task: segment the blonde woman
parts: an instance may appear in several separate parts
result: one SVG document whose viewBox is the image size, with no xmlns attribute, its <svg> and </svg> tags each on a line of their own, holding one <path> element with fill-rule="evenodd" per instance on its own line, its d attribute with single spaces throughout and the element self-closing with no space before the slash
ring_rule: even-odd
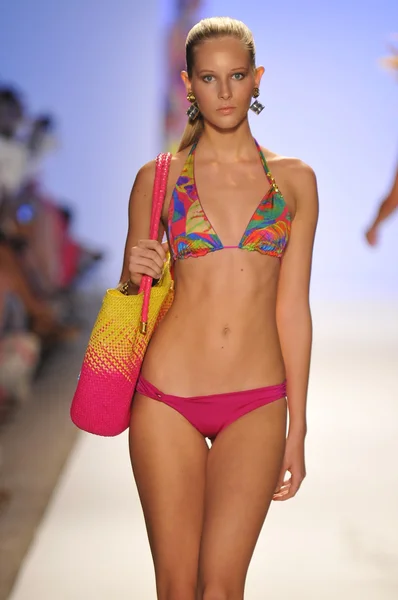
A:
<svg viewBox="0 0 398 600">
<path fill-rule="evenodd" d="M 145 518 L 155 569 L 158 600 L 243 600 L 247 569 L 271 501 L 287 500 L 296 494 L 305 476 L 306 405 L 312 333 L 309 293 L 312 253 L 318 210 L 316 178 L 311 168 L 298 159 L 282 157 L 256 144 L 248 123 L 248 108 L 259 114 L 263 108 L 258 99 L 264 68 L 256 65 L 253 35 L 242 22 L 226 18 L 205 19 L 193 27 L 186 40 L 186 71 L 181 74 L 190 103 L 189 120 L 177 153 L 172 159 L 162 221 L 172 259 L 176 293 L 173 305 L 155 332 L 147 351 L 132 408 L 130 435 L 131 461 Z M 121 283 L 129 283 L 129 294 L 137 292 L 143 273 L 159 279 L 166 256 L 160 231 L 159 242 L 148 240 L 155 162 L 148 163 L 139 171 L 129 200 L 129 225 Z"/>
</svg>

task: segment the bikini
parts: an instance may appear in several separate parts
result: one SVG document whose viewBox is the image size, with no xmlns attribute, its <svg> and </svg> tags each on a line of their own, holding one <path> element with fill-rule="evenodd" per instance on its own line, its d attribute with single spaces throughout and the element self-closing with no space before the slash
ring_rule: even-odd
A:
<svg viewBox="0 0 398 600">
<path fill-rule="evenodd" d="M 282 258 L 289 239 L 291 223 L 291 215 L 287 205 L 271 173 L 259 144 L 255 141 L 266 176 L 270 187 L 255 210 L 238 244 L 225 246 L 207 217 L 199 198 L 195 181 L 194 166 L 196 142 L 192 147 L 188 155 L 181 174 L 172 193 L 168 215 L 168 235 L 171 254 L 174 261 L 190 258 L 198 258 L 215 251 L 233 249 L 258 252 L 265 255 Z M 276 385 L 244 391 L 193 397 L 180 397 L 163 393 L 140 375 L 136 389 L 138 393 L 162 402 L 175 409 L 191 423 L 203 436 L 213 440 L 225 428 L 240 417 L 255 409 L 270 403 L 286 396 L 286 381 Z"/>
</svg>

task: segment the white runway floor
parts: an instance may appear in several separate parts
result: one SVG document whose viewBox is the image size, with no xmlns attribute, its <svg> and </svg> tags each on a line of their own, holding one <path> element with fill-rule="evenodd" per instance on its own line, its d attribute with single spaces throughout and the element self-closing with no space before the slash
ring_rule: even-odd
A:
<svg viewBox="0 0 398 600">
<path fill-rule="evenodd" d="M 250 600 L 396 600 L 398 596 L 398 480 L 397 469 L 398 439 L 398 306 L 375 304 L 364 307 L 341 306 L 314 308 L 315 337 L 309 400 L 309 432 L 307 446 L 307 478 L 298 496 L 289 502 L 273 505 L 259 540 L 248 576 L 246 598 Z M 155 600 L 152 565 L 142 515 L 130 469 L 126 436 L 105 440 L 82 434 L 70 457 L 9 600 Z"/>
</svg>

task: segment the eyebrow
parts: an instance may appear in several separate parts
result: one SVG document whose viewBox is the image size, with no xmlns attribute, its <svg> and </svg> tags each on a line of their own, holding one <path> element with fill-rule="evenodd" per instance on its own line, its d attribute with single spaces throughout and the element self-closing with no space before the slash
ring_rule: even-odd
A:
<svg viewBox="0 0 398 600">
<path fill-rule="evenodd" d="M 214 71 L 209 69 L 201 69 L 199 72 L 198 70 L 198 74 L 204 73 L 205 72 L 209 74 L 212 73 L 212 74 L 217 72 Z M 248 67 L 239 67 L 231 69 L 231 72 L 236 71 L 247 71 L 248 69 Z"/>
</svg>

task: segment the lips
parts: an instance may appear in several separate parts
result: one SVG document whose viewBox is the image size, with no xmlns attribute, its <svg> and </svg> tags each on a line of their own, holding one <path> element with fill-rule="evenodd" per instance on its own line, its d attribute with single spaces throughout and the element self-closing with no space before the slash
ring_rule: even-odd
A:
<svg viewBox="0 0 398 600">
<path fill-rule="evenodd" d="M 230 106 L 226 107 L 222 107 L 216 110 L 224 114 L 228 114 L 234 110 L 235 110 L 235 107 L 231 107 Z"/>
</svg>

